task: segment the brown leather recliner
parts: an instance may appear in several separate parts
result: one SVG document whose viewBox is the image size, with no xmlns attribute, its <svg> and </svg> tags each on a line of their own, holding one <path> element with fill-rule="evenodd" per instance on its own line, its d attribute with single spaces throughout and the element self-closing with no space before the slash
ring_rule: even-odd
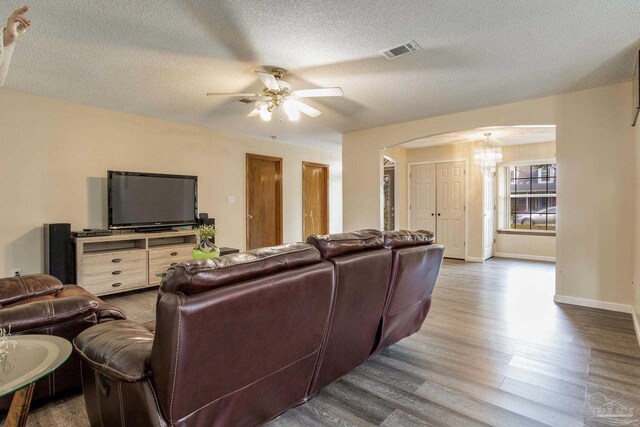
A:
<svg viewBox="0 0 640 427">
<path fill-rule="evenodd" d="M 91 426 L 242 426 L 257 425 L 276 416 L 290 407 L 305 402 L 328 324 L 334 295 L 334 270 L 332 264 L 322 260 L 317 248 L 301 243 L 261 249 L 172 267 L 162 283 L 158 304 L 155 335 L 143 326 L 129 321 L 118 321 L 93 327 L 79 335 L 73 343 L 84 362 L 84 396 Z"/>
<path fill-rule="evenodd" d="M 0 327 L 14 335 L 29 334 L 43 334 L 59 336 L 71 341 L 82 331 L 92 326 L 105 321 L 125 318 L 124 313 L 119 309 L 102 301 L 85 290 L 75 285 L 64 285 L 55 277 L 41 274 L 0 279 Z M 81 388 L 81 365 L 79 356 L 72 354 L 65 364 L 54 372 L 38 381 L 34 390 L 33 401 L 52 396 L 62 392 Z M 11 400 L 10 396 L 0 399 L 0 410 L 7 410 Z"/>
<path fill-rule="evenodd" d="M 442 246 L 432 244 L 416 233 L 388 239 L 385 249 L 382 232 L 364 229 L 359 232 L 309 237 L 310 245 L 301 243 L 261 249 L 205 261 L 182 264 L 170 269 L 160 288 L 155 335 L 146 326 L 127 321 L 118 321 L 95 326 L 81 333 L 73 342 L 83 361 L 83 382 L 86 407 L 91 426 L 254 426 L 271 419 L 291 407 L 304 402 L 325 386 L 364 362 L 380 344 L 394 340 L 419 328 L 426 313 L 423 302 L 430 297 L 437 272 L 430 272 L 428 265 L 438 269 L 442 259 Z M 387 307 L 401 307 L 397 323 L 385 321 Z M 414 246 L 401 248 L 400 240 L 409 240 Z M 403 326 L 384 329 L 385 324 Z M 416 305 L 418 310 L 404 309 Z"/>
<path fill-rule="evenodd" d="M 384 246 L 392 250 L 392 271 L 386 300 L 380 324 L 380 330 L 374 353 L 379 351 L 420 330 L 430 308 L 432 295 L 442 265 L 444 249 L 444 245 L 434 244 L 434 234 L 428 231 L 419 231 L 413 232 L 401 230 L 397 231 L 386 232 L 384 236 Z"/>
<path fill-rule="evenodd" d="M 307 242 L 317 247 L 324 258 L 334 264 L 336 281 L 336 294 L 330 326 L 310 391 L 310 396 L 317 394 L 319 390 L 347 373 L 367 360 L 373 348 L 388 290 L 391 272 L 392 257 L 390 250 L 383 247 L 383 236 L 379 230 L 362 230 L 357 232 L 325 235 L 313 235 L 308 237 Z"/>
</svg>

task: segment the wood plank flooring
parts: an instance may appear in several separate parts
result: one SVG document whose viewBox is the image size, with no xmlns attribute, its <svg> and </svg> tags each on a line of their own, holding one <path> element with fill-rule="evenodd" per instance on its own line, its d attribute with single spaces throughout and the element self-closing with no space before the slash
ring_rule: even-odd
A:
<svg viewBox="0 0 640 427">
<path fill-rule="evenodd" d="M 292 409 L 270 422 L 268 426 L 472 426 L 486 425 L 507 426 L 606 426 L 592 416 L 585 401 L 592 395 L 592 403 L 608 399 L 640 412 L 640 351 L 630 315 L 553 303 L 555 265 L 547 263 L 499 259 L 493 259 L 483 264 L 446 260 L 435 292 L 432 308 L 421 331 L 382 352 L 360 367 L 324 389 L 308 403 Z M 33 408 L 28 426 L 86 426 L 87 422 L 82 396 L 75 395 Z M 110 302 L 121 306 L 132 320 L 144 322 L 153 319 L 156 296 L 154 290 L 107 298 Z M 627 425 L 640 426 L 640 415 Z"/>
</svg>

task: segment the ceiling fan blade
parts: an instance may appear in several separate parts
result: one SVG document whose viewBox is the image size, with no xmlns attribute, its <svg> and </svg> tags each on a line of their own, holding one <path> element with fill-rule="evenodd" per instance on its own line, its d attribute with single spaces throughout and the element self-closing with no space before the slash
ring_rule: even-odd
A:
<svg viewBox="0 0 640 427">
<path fill-rule="evenodd" d="M 262 96 L 254 93 L 208 93 L 205 95 L 210 96 L 218 96 L 237 97 L 255 97 Z"/>
<path fill-rule="evenodd" d="M 297 90 L 293 91 L 292 95 L 298 98 L 319 97 L 339 97 L 344 95 L 342 89 L 338 87 L 334 87 L 330 88 L 322 88 L 301 90 Z"/>
<path fill-rule="evenodd" d="M 296 100 L 292 100 L 294 106 L 301 112 L 311 117 L 316 117 L 322 114 L 320 111 L 302 102 Z"/>
<path fill-rule="evenodd" d="M 271 74 L 266 72 L 256 71 L 256 74 L 258 77 L 267 88 L 272 90 L 279 91 L 280 89 L 276 78 Z"/>
<path fill-rule="evenodd" d="M 247 116 L 248 117 L 256 117 L 260 115 L 259 111 L 256 109 L 254 109 L 254 110 L 250 112 Z"/>
</svg>

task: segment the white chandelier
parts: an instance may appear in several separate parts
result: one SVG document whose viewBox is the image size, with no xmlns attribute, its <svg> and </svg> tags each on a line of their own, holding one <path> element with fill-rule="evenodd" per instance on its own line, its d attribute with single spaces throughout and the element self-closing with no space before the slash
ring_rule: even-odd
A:
<svg viewBox="0 0 640 427">
<path fill-rule="evenodd" d="M 503 158 L 502 146 L 491 145 L 489 138 L 492 133 L 485 133 L 486 143 L 482 144 L 481 146 L 474 149 L 474 162 L 479 165 L 482 171 L 486 175 L 494 174 L 497 164 L 502 162 Z"/>
</svg>

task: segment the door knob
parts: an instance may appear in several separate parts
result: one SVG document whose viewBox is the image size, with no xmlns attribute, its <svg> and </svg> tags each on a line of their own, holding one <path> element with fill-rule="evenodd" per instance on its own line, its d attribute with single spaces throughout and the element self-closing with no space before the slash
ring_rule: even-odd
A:
<svg viewBox="0 0 640 427">
<path fill-rule="evenodd" d="M 431 213 L 431 216 L 434 216 L 434 213 Z"/>
<path fill-rule="evenodd" d="M 441 216 L 441 214 L 439 213 L 436 215 Z"/>
<path fill-rule="evenodd" d="M 248 215 L 249 220 L 250 219 L 253 219 L 253 216 L 252 215 Z"/>
</svg>

